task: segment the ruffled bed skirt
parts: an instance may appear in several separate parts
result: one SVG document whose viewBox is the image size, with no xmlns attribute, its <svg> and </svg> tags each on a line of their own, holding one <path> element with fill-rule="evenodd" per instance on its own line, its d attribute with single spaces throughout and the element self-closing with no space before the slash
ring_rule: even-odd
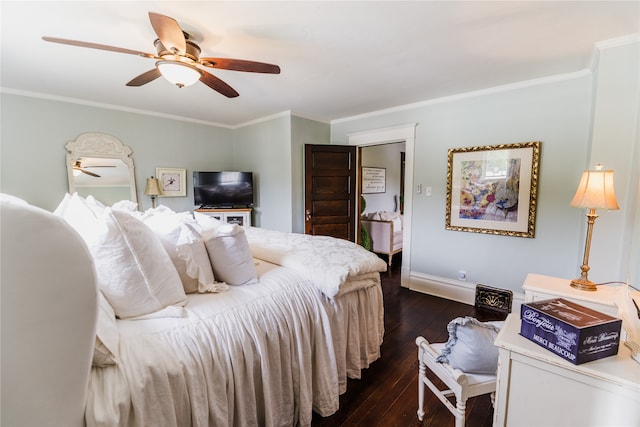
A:
<svg viewBox="0 0 640 427">
<path fill-rule="evenodd" d="M 346 377 L 359 378 L 361 370 L 378 358 L 383 334 L 382 293 L 379 284 L 331 299 L 327 298 L 310 282 L 291 270 L 276 267 L 263 274 L 259 284 L 240 287 L 219 294 L 189 295 L 185 318 L 177 318 L 119 321 L 120 337 L 119 359 L 116 365 L 92 368 L 85 419 L 88 426 L 272 426 L 311 425 L 312 410 L 325 417 L 338 410 L 339 394 L 346 390 Z"/>
</svg>

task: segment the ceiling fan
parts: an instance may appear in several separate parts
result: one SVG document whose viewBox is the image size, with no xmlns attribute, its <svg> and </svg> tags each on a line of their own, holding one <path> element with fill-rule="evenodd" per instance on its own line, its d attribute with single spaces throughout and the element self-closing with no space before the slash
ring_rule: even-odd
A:
<svg viewBox="0 0 640 427">
<path fill-rule="evenodd" d="M 206 71 L 206 67 L 238 71 L 274 74 L 280 74 L 280 66 L 264 63 L 245 60 L 224 58 L 200 57 L 201 50 L 199 46 L 189 39 L 189 34 L 183 31 L 176 20 L 170 17 L 149 11 L 149 17 L 153 28 L 158 38 L 153 42 L 158 54 L 148 53 L 129 49 L 94 43 L 74 40 L 43 36 L 44 41 L 103 50 L 135 55 L 156 60 L 156 67 L 128 81 L 127 86 L 141 86 L 163 76 L 169 81 L 179 87 L 192 85 L 199 80 L 214 90 L 229 98 L 237 97 L 239 93 L 222 80 Z"/>
<path fill-rule="evenodd" d="M 84 167 L 81 162 L 80 160 L 75 160 L 72 168 L 73 170 L 74 175 L 77 176 L 83 173 L 93 177 L 99 178 L 101 176 L 87 169 L 89 168 L 104 167 L 116 167 L 113 165 L 96 165 Z"/>
</svg>

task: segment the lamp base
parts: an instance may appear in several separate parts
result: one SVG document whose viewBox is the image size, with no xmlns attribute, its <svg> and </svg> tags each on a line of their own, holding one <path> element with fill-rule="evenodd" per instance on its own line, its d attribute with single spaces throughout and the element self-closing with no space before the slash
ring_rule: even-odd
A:
<svg viewBox="0 0 640 427">
<path fill-rule="evenodd" d="M 589 280 L 584 278 L 579 278 L 581 279 L 575 279 L 570 282 L 570 286 L 577 289 L 585 291 L 597 291 L 597 287 L 595 283 Z"/>
</svg>

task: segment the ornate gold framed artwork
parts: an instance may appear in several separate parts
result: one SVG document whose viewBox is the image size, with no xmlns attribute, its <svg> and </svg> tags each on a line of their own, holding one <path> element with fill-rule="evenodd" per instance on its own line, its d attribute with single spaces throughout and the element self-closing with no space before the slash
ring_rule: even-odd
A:
<svg viewBox="0 0 640 427">
<path fill-rule="evenodd" d="M 540 141 L 530 142 L 449 149 L 448 154 L 446 219 L 446 229 L 450 230 L 533 238 L 535 234 L 536 201 L 540 158 Z"/>
<path fill-rule="evenodd" d="M 161 193 L 159 197 L 186 197 L 186 170 L 177 168 L 156 168 L 156 174 L 160 187 Z"/>
</svg>

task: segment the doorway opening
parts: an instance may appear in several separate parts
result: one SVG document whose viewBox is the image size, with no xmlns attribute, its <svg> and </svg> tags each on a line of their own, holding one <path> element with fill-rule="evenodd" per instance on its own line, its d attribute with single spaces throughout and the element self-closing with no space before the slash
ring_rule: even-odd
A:
<svg viewBox="0 0 640 427">
<path fill-rule="evenodd" d="M 402 255 L 403 245 L 403 232 L 404 188 L 406 145 L 403 141 L 358 147 L 358 154 L 361 165 L 361 181 L 358 196 L 361 203 L 358 221 L 360 244 L 367 249 L 374 252 L 387 261 L 389 268 L 396 264 Z"/>
<path fill-rule="evenodd" d="M 403 248 L 401 272 L 401 285 L 408 288 L 411 268 L 411 241 L 413 190 L 413 170 L 415 143 L 415 132 L 417 123 L 398 126 L 354 133 L 349 135 L 349 145 L 353 145 L 361 147 L 393 143 L 405 143 L 405 148 L 403 190 L 402 206 L 403 208 Z M 358 218 L 358 225 L 360 221 Z"/>
</svg>

